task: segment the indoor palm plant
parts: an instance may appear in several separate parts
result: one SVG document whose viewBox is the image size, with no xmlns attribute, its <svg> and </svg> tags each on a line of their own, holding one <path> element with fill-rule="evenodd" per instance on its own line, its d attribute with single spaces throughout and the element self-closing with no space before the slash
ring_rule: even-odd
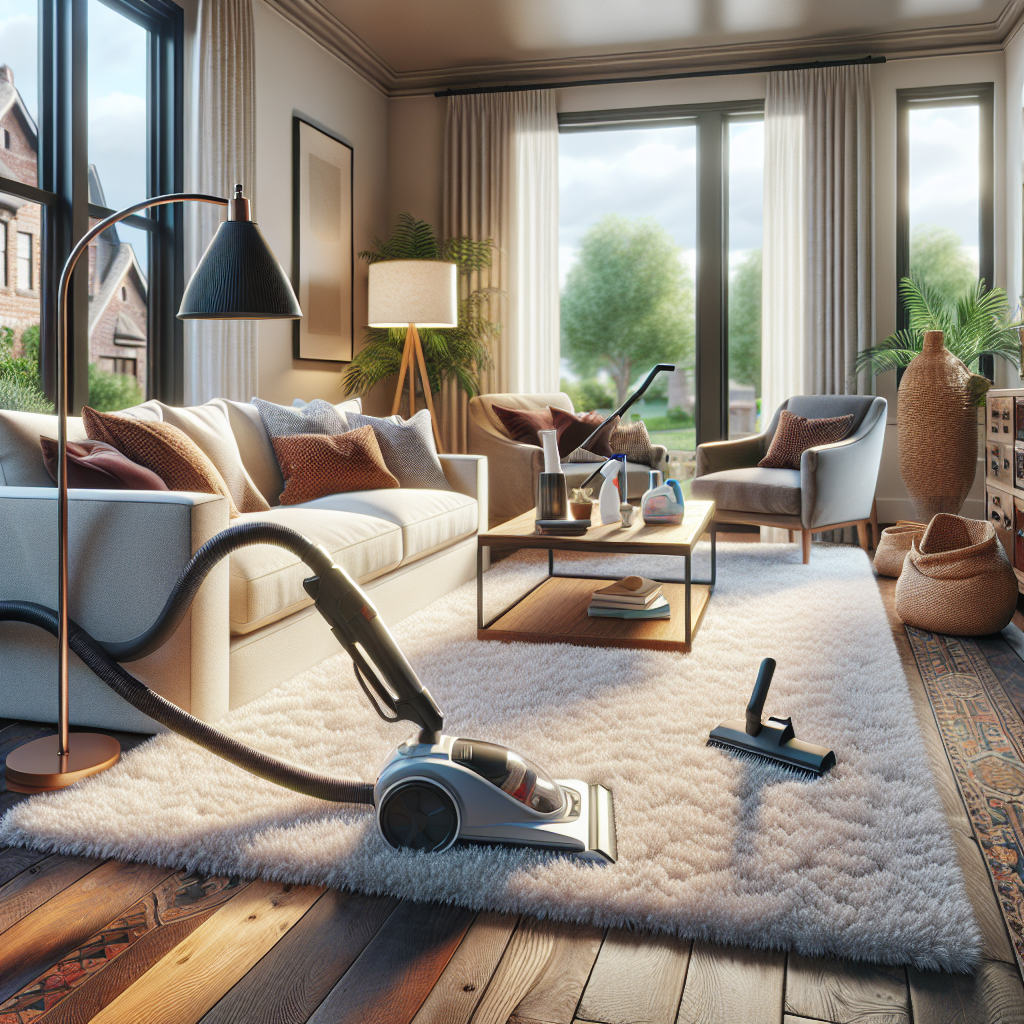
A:
<svg viewBox="0 0 1024 1024">
<path fill-rule="evenodd" d="M 488 305 L 495 293 L 494 289 L 473 286 L 473 276 L 491 267 L 493 244 L 490 239 L 453 238 L 439 241 L 431 225 L 406 213 L 399 216 L 392 234 L 385 241 L 375 237 L 372 249 L 358 253 L 368 263 L 390 260 L 435 260 L 455 263 L 458 268 L 460 287 L 458 326 L 445 329 L 421 327 L 419 333 L 431 391 L 436 394 L 446 382 L 454 381 L 469 397 L 480 393 L 479 372 L 491 365 L 490 344 L 500 327 L 488 317 Z M 400 372 L 407 328 L 373 328 L 367 327 L 364 346 L 354 357 L 344 375 L 343 382 L 347 393 L 364 395 L 376 384 Z"/>
<path fill-rule="evenodd" d="M 913 278 L 900 281 L 900 296 L 909 315 L 909 327 L 891 335 L 878 346 L 860 352 L 855 369 L 871 369 L 876 374 L 898 367 L 906 368 L 898 391 L 897 414 L 900 473 L 919 519 L 926 522 L 939 512 L 958 514 L 975 478 L 977 459 L 977 410 L 992 382 L 972 370 L 984 355 L 998 356 L 1019 368 L 1021 347 L 1019 331 L 1024 322 L 1011 316 L 1006 294 L 1001 288 L 985 291 L 983 280 L 954 303 L 944 302 L 933 288 Z"/>
</svg>

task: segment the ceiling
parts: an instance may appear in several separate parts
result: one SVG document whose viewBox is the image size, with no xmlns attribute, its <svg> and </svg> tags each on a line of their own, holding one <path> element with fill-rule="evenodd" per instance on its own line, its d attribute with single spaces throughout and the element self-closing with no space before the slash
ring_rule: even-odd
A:
<svg viewBox="0 0 1024 1024">
<path fill-rule="evenodd" d="M 784 59 L 804 60 L 849 53 L 944 52 L 1000 45 L 1024 12 L 1024 0 L 681 0 L 339 0 L 269 0 L 277 8 L 331 48 L 341 48 L 352 63 L 392 94 L 440 86 L 578 76 L 589 71 L 638 71 L 728 62 L 734 65 Z"/>
</svg>

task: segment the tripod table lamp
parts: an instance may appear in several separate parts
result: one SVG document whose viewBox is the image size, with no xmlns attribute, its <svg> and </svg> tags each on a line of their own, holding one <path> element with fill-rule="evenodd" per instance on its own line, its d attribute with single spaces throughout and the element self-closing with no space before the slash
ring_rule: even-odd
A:
<svg viewBox="0 0 1024 1024">
<path fill-rule="evenodd" d="M 290 282 L 250 214 L 249 200 L 242 195 L 242 185 L 236 185 L 232 199 L 197 193 L 174 193 L 151 198 L 108 216 L 90 229 L 74 247 L 64 266 L 57 291 L 56 326 L 58 443 L 57 486 L 58 512 L 58 733 L 25 743 L 11 752 L 6 761 L 6 788 L 21 794 L 57 790 L 114 765 L 120 758 L 120 745 L 115 738 L 98 733 L 69 733 L 68 672 L 68 498 L 66 449 L 67 439 L 67 298 L 72 272 L 91 241 L 115 223 L 149 208 L 177 202 L 204 202 L 228 207 L 228 219 L 221 223 L 187 285 L 177 316 L 182 319 L 222 320 L 299 319 L 302 314 Z"/>
<path fill-rule="evenodd" d="M 443 450 L 420 338 L 417 327 L 450 328 L 458 325 L 457 265 L 453 263 L 427 260 L 395 260 L 371 263 L 369 269 L 368 327 L 407 328 L 404 348 L 392 410 L 392 415 L 399 411 L 403 386 L 408 371 L 409 416 L 415 413 L 415 372 L 419 372 L 426 404 L 430 412 L 435 441 L 439 452 Z"/>
</svg>

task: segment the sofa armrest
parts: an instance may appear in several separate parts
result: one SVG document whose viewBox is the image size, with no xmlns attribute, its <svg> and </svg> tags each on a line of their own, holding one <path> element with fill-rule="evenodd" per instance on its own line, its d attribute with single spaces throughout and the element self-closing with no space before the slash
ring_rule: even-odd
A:
<svg viewBox="0 0 1024 1024">
<path fill-rule="evenodd" d="M 711 473 L 754 466 L 764 457 L 767 447 L 767 434 L 763 433 L 738 439 L 704 443 L 697 447 L 695 477 L 707 475 Z"/>
<path fill-rule="evenodd" d="M 144 630 L 156 619 L 178 574 L 197 549 L 228 525 L 227 499 L 217 495 L 161 491 L 120 491 L 74 489 L 69 492 L 69 609 L 71 617 L 99 640 L 128 640 Z M 228 711 L 228 561 L 223 559 L 207 577 L 178 629 L 159 651 L 131 665 L 131 672 L 160 694 L 204 721 L 213 721 Z M 55 608 L 57 592 L 56 488 L 0 487 L 0 599 L 27 600 Z M 0 716 L 53 722 L 57 706 L 54 638 L 25 623 L 0 623 Z M 149 732 L 161 731 L 159 726 L 113 693 L 76 658 L 71 657 L 70 718 L 76 724 Z"/>
<path fill-rule="evenodd" d="M 884 440 L 887 402 L 876 397 L 855 434 L 836 443 L 806 449 L 801 456 L 801 521 L 805 529 L 824 528 L 832 524 L 861 521 L 869 518 L 876 488 Z"/>
<path fill-rule="evenodd" d="M 668 451 L 666 445 L 656 444 L 651 444 L 652 453 L 650 466 L 655 469 L 661 467 L 667 457 Z"/>
<path fill-rule="evenodd" d="M 478 533 L 485 533 L 488 528 L 489 487 L 488 478 L 488 460 L 485 456 L 464 454 L 441 454 L 439 457 L 446 479 L 455 491 L 473 498 L 478 502 Z"/>
</svg>

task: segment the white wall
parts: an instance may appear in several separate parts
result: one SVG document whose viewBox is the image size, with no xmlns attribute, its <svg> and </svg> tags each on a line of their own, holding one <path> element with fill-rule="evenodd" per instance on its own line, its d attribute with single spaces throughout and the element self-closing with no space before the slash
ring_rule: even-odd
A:
<svg viewBox="0 0 1024 1024">
<path fill-rule="evenodd" d="M 388 102 L 382 93 L 260 0 L 254 1 L 256 67 L 257 173 L 254 216 L 285 269 L 292 267 L 292 116 L 297 113 L 327 129 L 354 147 L 353 187 L 354 251 L 369 248 L 373 236 L 386 233 L 388 221 Z M 344 396 L 340 377 L 346 365 L 292 360 L 292 323 L 267 321 L 259 324 L 259 397 L 288 404 L 295 397 L 339 400 Z M 358 349 L 366 319 L 367 281 L 366 265 L 357 260 L 355 270 L 354 308 L 355 340 Z"/>
</svg>

